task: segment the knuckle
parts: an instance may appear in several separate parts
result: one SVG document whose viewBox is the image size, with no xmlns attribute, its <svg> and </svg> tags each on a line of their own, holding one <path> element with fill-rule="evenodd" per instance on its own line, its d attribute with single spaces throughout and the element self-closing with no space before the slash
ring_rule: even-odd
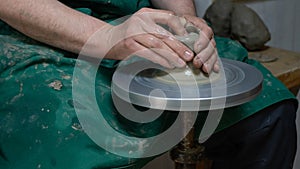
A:
<svg viewBox="0 0 300 169">
<path fill-rule="evenodd" d="M 126 39 L 123 41 L 123 43 L 125 48 L 133 50 L 135 45 L 134 46 L 135 41 L 130 38 Z"/>
<path fill-rule="evenodd" d="M 205 33 L 208 39 L 209 38 L 210 39 L 213 35 L 213 31 L 210 27 L 206 26 L 205 27 L 203 30 Z"/>
<path fill-rule="evenodd" d="M 149 38 L 150 44 L 151 47 L 156 48 L 162 48 L 163 46 L 163 42 L 157 39 Z"/>
<path fill-rule="evenodd" d="M 209 27 L 207 27 L 207 31 L 210 36 L 214 35 L 213 34 L 213 30 Z"/>
<path fill-rule="evenodd" d="M 204 19 L 198 17 L 196 18 L 200 21 L 199 22 L 206 24 L 206 21 Z"/>
<path fill-rule="evenodd" d="M 144 8 L 146 7 L 142 8 L 136 13 L 140 13 L 149 12 L 152 10 L 149 8 Z"/>
<path fill-rule="evenodd" d="M 214 39 L 212 39 L 211 44 L 214 48 L 216 47 L 216 43 Z"/>
<path fill-rule="evenodd" d="M 141 21 L 144 15 L 144 13 L 138 13 L 138 14 L 131 16 L 129 20 L 129 25 L 135 25 L 140 24 Z"/>
<path fill-rule="evenodd" d="M 175 12 L 171 11 L 168 11 L 169 15 L 174 17 L 176 15 Z"/>
</svg>

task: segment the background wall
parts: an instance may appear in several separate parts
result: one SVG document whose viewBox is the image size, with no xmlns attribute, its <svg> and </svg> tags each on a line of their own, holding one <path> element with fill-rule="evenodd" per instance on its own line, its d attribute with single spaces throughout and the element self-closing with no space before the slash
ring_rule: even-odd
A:
<svg viewBox="0 0 300 169">
<path fill-rule="evenodd" d="M 267 44 L 271 46 L 285 49 L 300 52 L 300 0 L 271 0 L 265 1 L 253 0 L 250 2 L 244 4 L 251 8 L 258 13 L 267 26 L 271 34 L 271 40 Z M 197 9 L 198 16 L 202 17 L 204 14 L 207 7 L 211 4 L 212 0 L 195 0 L 195 2 Z"/>
</svg>

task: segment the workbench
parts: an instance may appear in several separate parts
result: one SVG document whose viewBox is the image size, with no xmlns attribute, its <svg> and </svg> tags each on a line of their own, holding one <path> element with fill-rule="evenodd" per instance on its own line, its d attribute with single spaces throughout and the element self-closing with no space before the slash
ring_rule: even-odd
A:
<svg viewBox="0 0 300 169">
<path fill-rule="evenodd" d="M 278 58 L 274 61 L 268 62 L 261 62 L 267 69 L 271 71 L 273 75 L 283 82 L 284 85 L 292 92 L 296 95 L 299 89 L 300 85 L 300 53 L 295 52 L 277 48 L 272 47 L 268 47 L 265 49 L 260 51 L 250 52 L 249 53 L 249 58 L 256 59 L 257 59 L 257 55 L 263 58 Z"/>
</svg>

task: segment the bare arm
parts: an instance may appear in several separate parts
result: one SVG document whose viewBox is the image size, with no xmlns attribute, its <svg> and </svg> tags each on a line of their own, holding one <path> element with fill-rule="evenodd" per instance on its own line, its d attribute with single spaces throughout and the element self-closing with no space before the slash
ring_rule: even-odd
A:
<svg viewBox="0 0 300 169">
<path fill-rule="evenodd" d="M 19 31 L 34 39 L 59 48 L 76 53 L 83 52 L 84 55 L 101 58 L 105 57 L 110 59 L 123 60 L 133 53 L 139 52 L 140 56 L 169 68 L 185 66 L 185 61 L 192 59 L 193 55 L 192 51 L 175 39 L 171 38 L 171 34 L 156 24 L 156 22 L 166 23 L 179 32 L 186 32 L 180 23 L 178 17 L 171 15 L 169 11 L 146 9 L 141 10 L 131 17 L 125 22 L 117 26 L 110 25 L 98 19 L 81 13 L 68 7 L 56 0 L 0 0 L 0 18 Z M 158 52 L 148 48 L 155 48 L 166 52 Z M 84 50 L 81 49 L 84 45 Z"/>
<path fill-rule="evenodd" d="M 196 16 L 196 11 L 195 9 L 194 0 L 151 0 L 151 1 L 154 6 L 154 7 L 162 9 L 169 10 L 174 12 L 178 15 L 189 15 Z"/>
<path fill-rule="evenodd" d="M 16 29 L 30 37 L 37 40 L 62 49 L 73 52 L 78 53 L 82 47 L 91 35 L 106 23 L 102 21 L 87 15 L 81 13 L 66 6 L 62 4 L 56 0 L 0 0 L 0 18 Z"/>
</svg>

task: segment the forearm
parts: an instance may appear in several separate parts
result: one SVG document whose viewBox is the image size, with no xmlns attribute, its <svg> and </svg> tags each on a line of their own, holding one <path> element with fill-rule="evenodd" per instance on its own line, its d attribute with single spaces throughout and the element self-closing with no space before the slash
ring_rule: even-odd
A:
<svg viewBox="0 0 300 169">
<path fill-rule="evenodd" d="M 194 0 L 151 0 L 152 3 L 154 7 L 161 9 L 169 10 L 174 12 L 178 15 L 189 15 L 196 16 L 196 11 L 194 3 Z"/>
<path fill-rule="evenodd" d="M 66 6 L 55 0 L 0 0 L 1 5 L 0 8 L 0 18 L 16 29 L 30 37 L 37 40 L 59 48 L 73 52 L 78 53 L 91 35 L 107 23 L 101 21 L 97 19 L 81 13 Z"/>
</svg>

